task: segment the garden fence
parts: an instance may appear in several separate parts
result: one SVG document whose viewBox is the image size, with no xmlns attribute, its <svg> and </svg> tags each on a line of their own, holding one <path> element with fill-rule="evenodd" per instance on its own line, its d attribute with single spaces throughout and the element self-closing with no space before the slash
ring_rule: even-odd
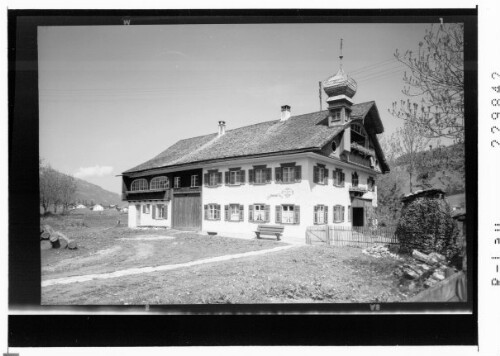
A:
<svg viewBox="0 0 500 356">
<path fill-rule="evenodd" d="M 325 244 L 335 246 L 343 246 L 360 247 L 362 248 L 369 247 L 375 244 L 398 244 L 398 241 L 395 235 L 395 228 L 383 227 L 343 227 L 328 225 L 318 225 L 314 226 L 309 226 L 306 230 L 306 244 Z"/>
</svg>

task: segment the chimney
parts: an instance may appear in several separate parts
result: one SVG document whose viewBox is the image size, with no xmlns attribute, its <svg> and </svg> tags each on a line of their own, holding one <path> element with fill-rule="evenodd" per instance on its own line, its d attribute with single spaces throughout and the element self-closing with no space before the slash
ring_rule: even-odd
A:
<svg viewBox="0 0 500 356">
<path fill-rule="evenodd" d="M 284 121 L 288 120 L 291 116 L 291 107 L 288 105 L 284 105 L 282 106 L 281 107 L 281 117 L 280 121 Z"/>
<path fill-rule="evenodd" d="M 219 121 L 218 134 L 219 137 L 225 134 L 225 121 Z"/>
</svg>

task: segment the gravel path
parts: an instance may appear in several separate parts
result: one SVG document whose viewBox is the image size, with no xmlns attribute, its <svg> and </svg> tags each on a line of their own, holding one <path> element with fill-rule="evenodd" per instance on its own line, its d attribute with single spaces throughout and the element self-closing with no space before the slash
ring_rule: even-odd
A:
<svg viewBox="0 0 500 356">
<path fill-rule="evenodd" d="M 254 251 L 236 254 L 226 255 L 215 257 L 197 260 L 185 263 L 168 265 L 164 265 L 153 267 L 144 267 L 121 270 L 109 273 L 93 274 L 54 279 L 42 281 L 42 287 L 52 286 L 58 284 L 66 284 L 91 281 L 97 279 L 107 279 L 139 274 L 161 271 L 173 270 L 181 268 L 204 264 L 231 260 L 241 258 L 265 254 L 289 249 L 299 247 L 299 245 L 287 245 L 270 249 Z"/>
</svg>

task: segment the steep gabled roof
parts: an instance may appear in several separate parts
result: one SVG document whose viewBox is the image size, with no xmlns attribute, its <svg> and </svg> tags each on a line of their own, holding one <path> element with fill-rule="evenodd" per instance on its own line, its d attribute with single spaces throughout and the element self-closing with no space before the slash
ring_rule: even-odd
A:
<svg viewBox="0 0 500 356">
<path fill-rule="evenodd" d="M 289 151 L 308 150 L 312 151 L 319 150 L 330 140 L 343 130 L 345 126 L 328 127 L 324 121 L 328 115 L 328 110 L 294 116 L 285 121 L 274 120 L 229 130 L 223 135 L 219 137 L 217 133 L 181 140 L 176 143 L 152 159 L 124 172 L 124 174 L 157 168 L 216 160 L 258 155 L 278 153 L 285 153 Z M 353 105 L 351 115 L 353 119 L 363 119 L 374 106 L 374 102 Z"/>
</svg>

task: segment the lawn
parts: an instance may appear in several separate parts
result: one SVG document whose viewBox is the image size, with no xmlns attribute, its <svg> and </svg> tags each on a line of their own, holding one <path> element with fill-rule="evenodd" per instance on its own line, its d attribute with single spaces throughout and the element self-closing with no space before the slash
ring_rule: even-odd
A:
<svg viewBox="0 0 500 356">
<path fill-rule="evenodd" d="M 148 273 L 77 283 L 53 285 L 42 288 L 42 305 L 115 305 L 226 303 L 330 303 L 393 302 L 404 301 L 418 292 L 401 285 L 399 277 L 393 273 L 402 262 L 391 258 L 376 258 L 362 254 L 361 249 L 348 247 L 311 246 L 305 245 L 287 250 L 226 261 L 181 268 L 176 270 Z M 71 222 L 74 217 L 51 217 L 45 221 L 77 241 L 79 248 L 73 251 L 52 249 L 42 252 L 42 280 L 85 274 L 109 272 L 129 268 L 181 263 L 211 257 L 272 248 L 286 244 L 280 242 L 261 240 L 248 240 L 217 236 L 213 237 L 203 236 L 195 233 L 161 229 L 145 230 L 134 230 L 116 225 L 116 216 L 103 216 L 91 216 L 83 228 Z"/>
</svg>

